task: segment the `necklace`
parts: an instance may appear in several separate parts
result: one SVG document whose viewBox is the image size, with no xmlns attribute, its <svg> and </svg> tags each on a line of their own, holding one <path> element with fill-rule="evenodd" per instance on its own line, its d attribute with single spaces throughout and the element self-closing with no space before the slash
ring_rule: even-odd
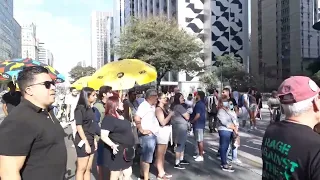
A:
<svg viewBox="0 0 320 180">
<path fill-rule="evenodd" d="M 48 114 L 52 122 L 55 124 L 55 123 L 50 113 L 47 111 Z"/>
</svg>

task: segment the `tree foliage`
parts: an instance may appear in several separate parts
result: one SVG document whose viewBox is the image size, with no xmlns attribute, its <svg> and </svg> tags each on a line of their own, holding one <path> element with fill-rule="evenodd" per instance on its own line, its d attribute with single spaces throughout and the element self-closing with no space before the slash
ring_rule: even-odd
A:
<svg viewBox="0 0 320 180">
<path fill-rule="evenodd" d="M 240 60 L 240 58 L 236 57 L 232 54 L 228 55 L 220 56 L 216 57 L 216 66 L 218 66 L 216 73 L 217 75 L 221 75 L 222 73 L 222 80 L 225 84 L 225 82 L 229 83 L 230 86 L 239 90 L 247 90 L 248 87 L 252 87 L 257 86 L 256 79 L 255 77 L 245 71 L 244 67 Z"/>
<path fill-rule="evenodd" d="M 96 69 L 90 66 L 86 67 L 83 67 L 78 65 L 74 67 L 73 67 L 69 73 L 70 77 L 75 81 L 81 78 L 81 77 L 90 76 L 94 73 L 95 73 Z"/>
<path fill-rule="evenodd" d="M 200 77 L 199 81 L 206 87 L 206 89 L 218 88 L 218 85 L 219 79 L 216 74 L 217 73 L 211 72 L 207 72 L 209 73 L 205 73 L 201 76 Z"/>
<path fill-rule="evenodd" d="M 319 71 L 315 73 L 312 77 L 312 78 L 320 87 L 320 69 Z"/>
<path fill-rule="evenodd" d="M 307 70 L 310 71 L 311 74 L 315 74 L 319 72 L 320 70 L 320 60 L 318 57 L 318 60 L 313 62 L 308 65 Z"/>
<path fill-rule="evenodd" d="M 119 38 L 118 42 L 113 50 L 123 58 L 136 58 L 144 61 L 152 65 L 157 69 L 158 75 L 157 83 L 159 84 L 165 74 L 170 71 L 179 71 L 183 70 L 189 72 L 200 71 L 202 70 L 202 66 L 199 60 L 201 53 L 200 53 L 202 45 L 196 37 L 189 34 L 184 30 L 180 28 L 175 20 L 169 20 L 164 17 L 154 17 L 146 19 L 132 19 L 130 23 L 125 28 Z"/>
</svg>

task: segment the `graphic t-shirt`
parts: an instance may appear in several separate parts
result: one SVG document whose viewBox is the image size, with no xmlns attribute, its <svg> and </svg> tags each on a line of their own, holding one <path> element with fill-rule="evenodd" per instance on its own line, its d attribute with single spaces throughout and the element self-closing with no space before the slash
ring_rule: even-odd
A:
<svg viewBox="0 0 320 180">
<path fill-rule="evenodd" d="M 267 129 L 264 136 L 261 148 L 262 152 L 263 168 L 263 172 L 262 179 L 265 180 L 320 180 L 320 136 L 311 129 L 311 128 L 304 125 L 293 123 L 286 121 L 282 121 L 270 125 Z"/>
</svg>

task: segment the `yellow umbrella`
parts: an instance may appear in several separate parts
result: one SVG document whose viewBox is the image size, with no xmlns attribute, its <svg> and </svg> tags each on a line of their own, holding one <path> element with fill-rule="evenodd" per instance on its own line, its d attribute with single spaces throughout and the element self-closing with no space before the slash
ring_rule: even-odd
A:
<svg viewBox="0 0 320 180">
<path fill-rule="evenodd" d="M 84 87 L 87 87 L 88 86 L 88 82 L 92 80 L 92 77 L 90 76 L 86 76 L 84 77 L 83 77 L 74 82 L 71 86 L 72 87 L 77 88 L 75 89 L 80 90 Z"/>
<path fill-rule="evenodd" d="M 135 84 L 141 85 L 149 83 L 155 81 L 157 77 L 157 73 L 156 69 L 152 66 L 140 60 L 136 59 L 125 59 L 118 61 L 109 63 L 100 68 L 97 72 L 92 75 L 93 81 L 88 82 L 89 87 L 96 86 L 101 86 L 106 85 L 111 86 L 113 90 L 121 90 L 133 88 Z"/>
</svg>

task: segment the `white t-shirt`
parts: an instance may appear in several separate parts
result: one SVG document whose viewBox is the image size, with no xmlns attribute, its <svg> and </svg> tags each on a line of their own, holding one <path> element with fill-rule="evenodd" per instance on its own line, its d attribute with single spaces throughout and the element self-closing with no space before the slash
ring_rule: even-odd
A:
<svg viewBox="0 0 320 180">
<path fill-rule="evenodd" d="M 147 101 L 143 101 L 139 106 L 135 114 L 141 118 L 141 123 L 142 129 L 146 130 L 150 130 L 153 134 L 157 135 L 159 131 L 160 126 L 155 114 L 155 106 L 150 105 Z"/>
<path fill-rule="evenodd" d="M 79 99 L 79 95 L 75 96 L 71 95 L 73 94 L 69 94 L 66 96 L 65 103 L 66 105 L 70 105 L 71 106 L 70 109 L 70 120 L 74 120 L 74 112 L 77 106 L 78 101 Z"/>
</svg>

